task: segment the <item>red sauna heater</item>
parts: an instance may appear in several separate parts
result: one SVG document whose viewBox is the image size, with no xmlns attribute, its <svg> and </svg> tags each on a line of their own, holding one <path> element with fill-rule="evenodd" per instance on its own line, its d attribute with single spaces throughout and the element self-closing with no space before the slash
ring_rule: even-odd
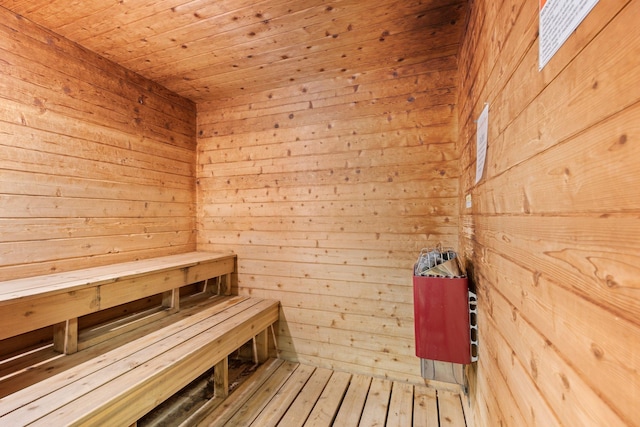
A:
<svg viewBox="0 0 640 427">
<path fill-rule="evenodd" d="M 415 334 L 416 354 L 419 358 L 462 364 L 468 364 L 476 360 L 477 349 L 473 346 L 477 345 L 476 305 L 477 301 L 475 294 L 468 291 L 468 278 L 423 277 L 413 275 Z"/>
</svg>

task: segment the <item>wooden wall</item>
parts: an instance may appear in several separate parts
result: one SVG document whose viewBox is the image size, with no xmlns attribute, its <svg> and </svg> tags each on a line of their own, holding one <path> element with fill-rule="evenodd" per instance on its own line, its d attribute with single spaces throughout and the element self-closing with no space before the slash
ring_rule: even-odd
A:
<svg viewBox="0 0 640 427">
<path fill-rule="evenodd" d="M 640 25 L 640 1 L 601 1 L 541 73 L 538 69 L 538 1 L 506 0 L 499 2 L 472 1 L 469 25 L 461 54 L 459 119 L 462 156 L 461 201 L 470 192 L 474 206 L 467 210 L 461 202 L 461 248 L 475 268 L 474 276 L 479 295 L 480 353 L 476 371 L 472 372 L 471 409 L 476 426 L 519 425 L 637 425 L 640 395 L 640 234 L 638 184 L 640 177 Z M 475 122 L 486 101 L 490 104 L 489 146 L 484 180 L 475 186 Z"/>
<path fill-rule="evenodd" d="M 106 263 L 193 250 L 196 246 L 204 250 L 232 250 L 239 254 L 238 292 L 279 299 L 282 303 L 279 346 L 285 358 L 327 367 L 414 381 L 419 380 L 419 364 L 414 355 L 411 269 L 420 247 L 437 242 L 458 247 L 470 265 L 479 296 L 480 360 L 470 373 L 470 417 L 474 425 L 634 425 L 640 396 L 640 280 L 640 238 L 638 192 L 640 153 L 640 47 L 640 0 L 601 1 L 541 73 L 538 69 L 538 1 L 504 0 L 495 2 L 470 1 L 471 14 L 461 52 L 449 41 L 395 63 L 341 78 L 323 79 L 321 72 L 287 86 L 199 105 L 197 123 L 194 104 L 0 8 L 0 280 Z M 475 186 L 475 122 L 485 102 L 490 104 L 489 147 L 485 178 Z M 473 207 L 465 208 L 465 195 L 472 195 Z"/>
<path fill-rule="evenodd" d="M 193 103 L 9 12 L 0 7 L 0 280 L 146 257 L 195 250 L 195 107 Z"/>
<path fill-rule="evenodd" d="M 456 154 L 457 45 L 448 40 L 425 56 L 410 58 L 398 65 L 337 79 L 317 80 L 212 103 L 198 104 L 198 248 L 237 251 L 239 293 L 279 299 L 283 303 L 278 344 L 284 358 L 338 369 L 418 381 L 420 372 L 413 341 L 412 266 L 421 248 L 429 243 L 457 244 L 457 233 L 459 160 Z"/>
</svg>

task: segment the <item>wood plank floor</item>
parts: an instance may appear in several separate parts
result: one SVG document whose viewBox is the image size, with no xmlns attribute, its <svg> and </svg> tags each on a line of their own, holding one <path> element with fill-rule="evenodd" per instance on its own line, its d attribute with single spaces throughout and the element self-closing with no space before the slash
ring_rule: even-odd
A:
<svg viewBox="0 0 640 427">
<path fill-rule="evenodd" d="M 460 395 L 447 391 L 437 391 L 426 387 L 334 371 L 275 359 L 271 359 L 262 366 L 224 401 L 211 401 L 211 406 L 203 408 L 182 425 L 215 426 L 281 426 L 285 427 L 306 426 L 397 426 L 436 427 L 440 426 L 465 427 L 465 422 Z"/>
</svg>

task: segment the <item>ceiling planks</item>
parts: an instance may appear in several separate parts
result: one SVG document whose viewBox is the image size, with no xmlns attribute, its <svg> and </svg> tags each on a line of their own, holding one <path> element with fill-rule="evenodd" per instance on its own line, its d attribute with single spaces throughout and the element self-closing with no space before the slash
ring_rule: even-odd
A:
<svg viewBox="0 0 640 427">
<path fill-rule="evenodd" d="M 375 70 L 456 54 L 463 30 L 466 0 L 369 0 L 365 2 L 358 0 L 160 0 L 83 0 L 0 0 L 0 5 L 41 25 L 196 102 L 233 98 L 245 94 L 369 72 Z"/>
</svg>

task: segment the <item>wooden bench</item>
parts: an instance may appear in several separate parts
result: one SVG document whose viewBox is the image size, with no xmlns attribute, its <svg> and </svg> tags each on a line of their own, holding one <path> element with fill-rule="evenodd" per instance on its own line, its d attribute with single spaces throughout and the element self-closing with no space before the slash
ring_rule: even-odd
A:
<svg viewBox="0 0 640 427">
<path fill-rule="evenodd" d="M 216 394 L 224 396 L 228 393 L 227 358 L 230 353 L 252 339 L 259 338 L 259 359 L 266 360 L 267 330 L 278 318 L 279 304 L 275 301 L 236 296 L 216 297 L 216 303 L 207 306 L 188 316 L 59 373 L 0 399 L 0 425 L 131 425 L 156 406 L 215 365 L 214 375 Z"/>
<path fill-rule="evenodd" d="M 0 383 L 4 389 L 0 396 L 0 425 L 130 425 L 188 384 L 214 367 L 213 376 L 216 397 L 223 398 L 228 394 L 228 355 L 246 343 L 252 341 L 255 361 L 262 362 L 268 358 L 268 330 L 278 318 L 279 304 L 274 301 L 230 295 L 231 275 L 235 270 L 235 255 L 200 252 L 182 254 L 16 280 L 0 282 L 0 340 L 53 326 L 53 348 L 65 354 L 53 353 L 49 343 L 48 352 L 57 355 L 44 365 L 39 358 L 34 366 L 17 368 L 22 374 L 5 376 Z M 78 319 L 150 297 L 162 302 L 158 308 L 149 308 L 88 331 L 78 331 Z M 199 282 L 199 291 L 182 297 L 187 309 L 181 310 L 181 287 L 193 288 Z"/>
<path fill-rule="evenodd" d="M 121 333 L 129 328 L 139 327 L 144 322 L 150 322 L 179 310 L 180 288 L 196 282 L 214 280 L 220 294 L 230 294 L 230 277 L 235 268 L 235 255 L 203 252 L 192 252 L 180 254 L 34 277 L 0 282 L 0 340 L 53 325 L 53 335 L 54 347 L 57 351 L 69 354 L 109 338 L 115 333 Z M 83 333 L 78 331 L 78 318 L 93 313 L 157 294 L 163 294 L 162 305 L 153 313 L 147 313 L 141 318 L 116 329 L 87 331 Z"/>
</svg>

